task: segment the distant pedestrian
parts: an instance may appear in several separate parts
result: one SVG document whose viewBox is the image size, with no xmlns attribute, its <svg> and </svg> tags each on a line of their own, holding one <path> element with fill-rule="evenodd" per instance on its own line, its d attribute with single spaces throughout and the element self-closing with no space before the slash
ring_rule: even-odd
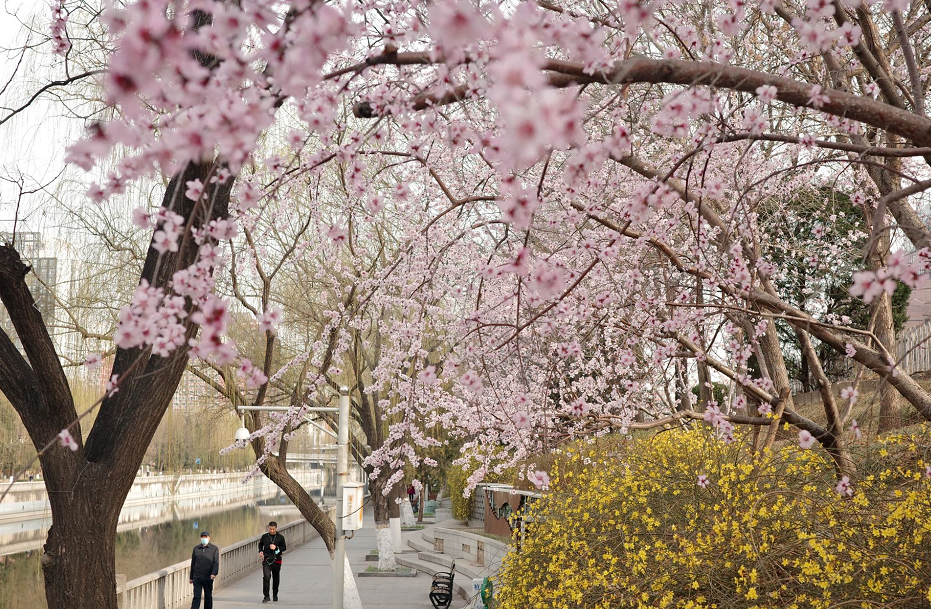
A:
<svg viewBox="0 0 931 609">
<path fill-rule="evenodd" d="M 204 609 L 212 609 L 212 593 L 214 581 L 218 575 L 220 559 L 220 549 L 215 545 L 210 543 L 210 536 L 208 531 L 201 532 L 200 544 L 193 549 L 190 570 L 190 583 L 193 584 L 194 594 L 191 609 L 200 609 L 202 592 L 204 599 Z"/>
<path fill-rule="evenodd" d="M 407 492 L 409 496 L 410 503 L 413 505 L 414 501 L 414 497 L 416 492 L 416 490 L 413 484 L 413 483 L 408 487 Z"/>
<path fill-rule="evenodd" d="M 286 540 L 277 530 L 277 524 L 274 520 L 268 523 L 267 531 L 261 538 L 258 545 L 259 553 L 263 569 L 263 604 L 272 600 L 278 602 L 278 595 L 282 562 L 282 555 L 286 550 Z M 270 578 L 272 582 L 272 599 L 269 598 Z"/>
</svg>

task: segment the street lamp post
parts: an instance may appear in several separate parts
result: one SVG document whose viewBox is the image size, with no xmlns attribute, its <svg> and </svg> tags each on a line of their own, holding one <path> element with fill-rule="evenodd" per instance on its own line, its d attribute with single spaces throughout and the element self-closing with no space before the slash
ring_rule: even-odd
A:
<svg viewBox="0 0 931 609">
<path fill-rule="evenodd" d="M 348 465 L 349 413 L 350 409 L 349 388 L 345 386 L 340 386 L 338 407 L 305 407 L 304 412 L 325 412 L 338 413 L 337 454 L 335 546 L 334 567 L 334 586 L 333 605 L 334 609 L 343 609 L 344 595 L 345 551 L 345 536 L 343 528 L 344 507 L 343 488 L 348 479 Z M 244 411 L 287 412 L 290 407 L 266 406 L 240 406 L 236 409 L 241 416 Z M 236 441 L 247 441 L 251 435 L 245 425 L 243 417 L 242 427 L 235 434 Z"/>
<path fill-rule="evenodd" d="M 335 538 L 334 582 L 334 609 L 343 609 L 344 605 L 345 545 L 345 535 L 343 529 L 343 519 L 345 512 L 343 493 L 343 488 L 348 479 L 348 438 L 349 408 L 350 404 L 348 387 L 341 385 L 340 390 L 338 414 L 337 468 L 336 491 L 336 503 L 337 511 Z"/>
</svg>

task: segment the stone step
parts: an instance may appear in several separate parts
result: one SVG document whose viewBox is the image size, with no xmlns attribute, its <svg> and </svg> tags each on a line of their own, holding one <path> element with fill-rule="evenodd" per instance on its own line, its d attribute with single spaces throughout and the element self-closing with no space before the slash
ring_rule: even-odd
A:
<svg viewBox="0 0 931 609">
<path fill-rule="evenodd" d="M 432 577 L 438 572 L 444 571 L 445 569 L 436 564 L 421 560 L 410 555 L 405 555 L 396 557 L 398 564 L 411 568 L 428 575 Z M 467 607 L 472 594 L 471 590 L 472 586 L 471 578 L 457 570 L 453 582 L 453 587 L 456 593 L 465 604 L 459 604 L 458 607 Z M 453 607 L 458 604 L 454 600 Z"/>
<path fill-rule="evenodd" d="M 465 576 L 468 580 L 475 579 L 480 579 L 488 575 L 486 567 L 473 562 L 468 561 L 462 558 L 455 558 L 445 554 L 434 552 L 418 552 L 418 560 L 440 566 L 439 571 L 448 571 L 455 560 L 457 576 Z"/>
<path fill-rule="evenodd" d="M 434 546 L 423 541 L 418 540 L 415 538 L 407 538 L 407 543 L 413 552 L 429 552 L 434 551 Z"/>
<path fill-rule="evenodd" d="M 455 559 L 447 555 L 429 551 L 422 551 L 417 553 L 418 559 L 437 564 L 446 567 L 448 571 L 453 564 Z"/>
</svg>

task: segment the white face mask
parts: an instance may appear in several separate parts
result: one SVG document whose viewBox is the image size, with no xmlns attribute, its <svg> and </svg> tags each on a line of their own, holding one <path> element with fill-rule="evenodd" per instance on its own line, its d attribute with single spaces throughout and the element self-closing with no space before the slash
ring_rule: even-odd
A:
<svg viewBox="0 0 931 609">
<path fill-rule="evenodd" d="M 201 544 L 205 546 L 209 544 L 209 537 L 202 537 L 201 540 Z"/>
</svg>

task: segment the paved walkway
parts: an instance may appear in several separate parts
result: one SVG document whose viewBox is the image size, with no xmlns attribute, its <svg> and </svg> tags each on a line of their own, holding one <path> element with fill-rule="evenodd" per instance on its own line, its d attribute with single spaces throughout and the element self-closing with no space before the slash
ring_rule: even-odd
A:
<svg viewBox="0 0 931 609">
<path fill-rule="evenodd" d="M 332 607 L 333 592 L 332 588 L 333 570 L 323 541 L 318 538 L 286 553 L 284 557 L 279 594 L 279 602 L 262 605 L 262 571 L 259 569 L 218 590 L 214 596 L 214 608 L 219 609 L 254 607 L 268 607 L 272 609 L 280 607 Z M 433 579 L 422 572 L 415 577 L 355 577 L 364 609 L 393 608 L 418 609 L 433 609 L 427 595 Z M 356 574 L 377 563 L 365 562 L 365 555 L 377 547 L 374 523 L 371 510 L 365 510 L 364 527 L 345 543 L 352 571 Z M 463 600 L 457 599 L 453 606 L 461 606 Z"/>
</svg>

